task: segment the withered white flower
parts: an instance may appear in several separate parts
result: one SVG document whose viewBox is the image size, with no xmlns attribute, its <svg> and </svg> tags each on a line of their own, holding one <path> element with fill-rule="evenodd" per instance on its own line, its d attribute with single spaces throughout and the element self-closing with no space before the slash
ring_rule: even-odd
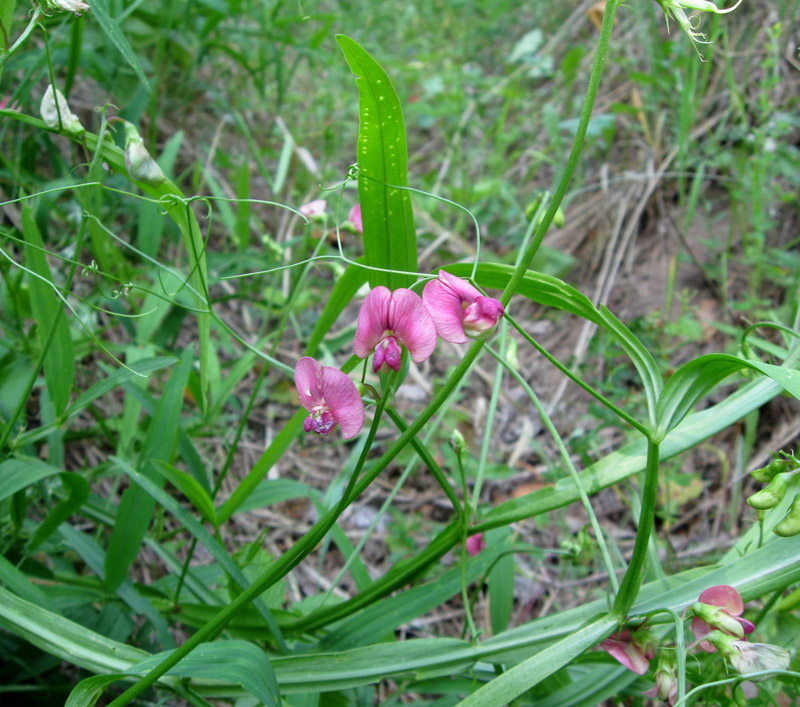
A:
<svg viewBox="0 0 800 707">
<path fill-rule="evenodd" d="M 65 133 L 75 136 L 83 134 L 85 130 L 77 116 L 72 113 L 66 99 L 58 89 L 54 90 L 51 83 L 47 88 L 40 104 L 40 112 L 43 120 L 48 127 L 60 130 Z"/>
</svg>

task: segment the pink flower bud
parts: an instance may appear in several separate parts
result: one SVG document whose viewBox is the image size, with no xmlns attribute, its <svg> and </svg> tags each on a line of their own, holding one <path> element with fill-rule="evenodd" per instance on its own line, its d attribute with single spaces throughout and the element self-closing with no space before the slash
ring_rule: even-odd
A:
<svg viewBox="0 0 800 707">
<path fill-rule="evenodd" d="M 363 225 L 361 207 L 360 202 L 359 204 L 354 205 L 350 211 L 348 216 L 348 220 L 352 223 L 356 231 L 363 234 Z"/>
<path fill-rule="evenodd" d="M 470 536 L 466 539 L 466 550 L 470 555 L 475 556 L 479 554 L 486 546 L 484 537 L 482 533 L 478 533 Z"/>
</svg>

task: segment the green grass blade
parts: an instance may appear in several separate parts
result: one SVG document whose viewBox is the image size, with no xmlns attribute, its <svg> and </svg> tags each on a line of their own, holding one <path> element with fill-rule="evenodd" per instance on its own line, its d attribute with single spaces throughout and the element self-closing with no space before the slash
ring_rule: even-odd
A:
<svg viewBox="0 0 800 707">
<path fill-rule="evenodd" d="M 19 457 L 6 460 L 0 464 L 0 502 L 19 491 L 47 477 L 62 473 L 62 469 L 50 465 L 33 458 Z"/>
<path fill-rule="evenodd" d="M 62 485 L 67 492 L 67 497 L 61 500 L 46 516 L 40 523 L 27 545 L 26 552 L 31 553 L 54 532 L 64 522 L 88 500 L 90 489 L 88 482 L 80 475 L 76 473 L 64 473 L 60 475 Z"/>
<path fill-rule="evenodd" d="M 114 673 L 109 675 L 98 675 L 87 678 L 78 683 L 70 693 L 64 707 L 93 707 L 108 686 L 119 680 L 125 679 L 129 676 L 121 673 Z"/>
<path fill-rule="evenodd" d="M 148 93 L 152 92 L 151 87 L 138 59 L 115 19 L 109 14 L 108 0 L 93 0 L 91 6 L 91 13 L 97 20 L 102 30 L 132 69 Z"/>
<path fill-rule="evenodd" d="M 49 337 L 51 327 L 56 328 L 43 363 L 45 378 L 48 390 L 57 415 L 61 415 L 68 404 L 70 391 L 74 378 L 74 356 L 68 322 L 63 313 L 63 302 L 55 293 L 53 286 L 46 284 L 54 281 L 43 248 L 42 238 L 31 208 L 26 205 L 21 212 L 23 237 L 30 247 L 25 249 L 25 261 L 28 268 L 37 275 L 29 280 L 31 308 L 37 324 L 37 332 L 40 345 L 44 347 Z"/>
<path fill-rule="evenodd" d="M 137 555 L 151 519 L 155 505 L 154 500 L 138 486 L 133 485 L 124 492 L 120 501 L 116 520 L 109 543 L 105 564 L 105 580 L 107 589 L 112 592 L 126 577 L 130 566 Z M 179 364 L 172 372 L 152 417 L 139 459 L 138 466 L 145 474 L 152 474 L 150 460 L 170 461 L 175 447 L 180 416 L 183 405 L 183 397 L 193 359 L 193 349 L 186 349 Z"/>
<path fill-rule="evenodd" d="M 192 476 L 161 460 L 153 460 L 152 467 L 157 473 L 161 475 L 181 492 L 201 515 L 205 521 L 216 527 L 216 512 L 211 499 L 209 495 Z"/>
<path fill-rule="evenodd" d="M 417 246 L 410 195 L 406 190 L 393 188 L 386 185 L 407 186 L 407 152 L 405 126 L 400 102 L 388 76 L 381 66 L 355 41 L 345 35 L 337 35 L 337 40 L 354 75 L 359 90 L 358 181 L 364 231 L 364 248 L 366 263 L 371 267 L 410 272 L 417 272 Z M 371 286 L 383 285 L 392 289 L 407 287 L 415 281 L 412 276 L 370 270 L 369 279 Z"/>
</svg>

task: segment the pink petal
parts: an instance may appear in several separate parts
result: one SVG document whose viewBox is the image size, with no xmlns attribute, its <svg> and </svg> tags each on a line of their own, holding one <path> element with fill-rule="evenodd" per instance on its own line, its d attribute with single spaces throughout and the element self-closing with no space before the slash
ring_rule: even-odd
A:
<svg viewBox="0 0 800 707">
<path fill-rule="evenodd" d="M 486 544 L 482 533 L 477 533 L 477 534 L 470 536 L 466 539 L 466 551 L 471 555 L 476 556 L 485 548 Z"/>
<path fill-rule="evenodd" d="M 439 271 L 439 279 L 427 282 L 423 291 L 423 301 L 429 312 L 434 323 L 437 334 L 444 340 L 453 343 L 466 343 L 468 339 L 464 332 L 463 323 L 464 310 L 461 297 L 456 290 L 448 285 L 442 276 L 445 271 Z"/>
<path fill-rule="evenodd" d="M 711 629 L 706 622 L 696 616 L 692 618 L 691 628 L 692 632 L 696 639 L 699 639 L 711 632 Z M 698 645 L 703 651 L 711 653 L 716 652 L 716 648 L 708 641 L 703 641 Z"/>
<path fill-rule="evenodd" d="M 727 585 L 718 585 L 709 588 L 702 592 L 699 598 L 699 602 L 723 608 L 728 613 L 733 616 L 740 616 L 744 609 L 744 605 L 740 595 L 734 587 Z"/>
<path fill-rule="evenodd" d="M 441 282 L 452 289 L 459 297 L 463 302 L 470 303 L 474 301 L 477 297 L 481 296 L 480 291 L 465 280 L 449 273 L 443 270 L 438 270 L 438 277 Z"/>
<path fill-rule="evenodd" d="M 322 390 L 320 386 L 320 376 L 322 371 L 322 367 L 314 358 L 305 356 L 301 358 L 298 362 L 295 369 L 295 384 L 297 389 L 300 402 L 306 409 L 310 411 L 316 406 L 324 404 L 324 398 Z"/>
<path fill-rule="evenodd" d="M 649 663 L 641 649 L 630 641 L 630 634 L 627 630 L 616 634 L 601 642 L 600 647 L 607 652 L 624 666 L 634 672 L 640 675 L 645 674 L 649 667 Z"/>
<path fill-rule="evenodd" d="M 360 203 L 354 205 L 350 211 L 348 216 L 348 220 L 352 222 L 355 228 L 359 233 L 363 233 L 363 225 L 361 209 Z"/>
<path fill-rule="evenodd" d="M 357 328 L 354 340 L 354 353 L 360 358 L 366 358 L 372 353 L 375 347 L 387 334 L 389 328 L 389 306 L 392 299 L 392 293 L 387 287 L 379 286 L 371 290 L 363 303 L 359 312 Z"/>
<path fill-rule="evenodd" d="M 504 307 L 499 301 L 493 298 L 482 296 L 478 296 L 473 303 L 468 306 L 464 312 L 463 325 L 466 332 L 473 335 L 488 335 L 494 328 L 497 324 L 498 319 L 504 314 Z"/>
<path fill-rule="evenodd" d="M 335 368 L 326 366 L 322 368 L 322 373 L 320 383 L 325 402 L 341 428 L 343 439 L 350 439 L 357 434 L 363 425 L 364 419 L 364 410 L 362 401 L 355 383 L 343 372 Z"/>
<path fill-rule="evenodd" d="M 737 617 L 738 622 L 742 625 L 745 634 L 750 634 L 754 632 L 755 627 L 753 623 L 748 620 L 743 618 Z"/>
<path fill-rule="evenodd" d="M 388 318 L 389 328 L 396 334 L 398 339 L 408 350 L 414 362 L 418 363 L 428 359 L 435 349 L 437 337 L 435 325 L 421 297 L 412 291 L 404 288 L 400 288 L 392 293 L 389 307 Z"/>
<path fill-rule="evenodd" d="M 303 216 L 310 217 L 324 214 L 326 210 L 327 204 L 326 200 L 322 199 L 314 200 L 303 205 L 298 209 Z"/>
</svg>

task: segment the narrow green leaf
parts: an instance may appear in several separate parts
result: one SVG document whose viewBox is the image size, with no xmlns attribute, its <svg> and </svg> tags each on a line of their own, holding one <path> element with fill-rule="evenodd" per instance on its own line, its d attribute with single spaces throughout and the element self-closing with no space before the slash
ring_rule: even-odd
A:
<svg viewBox="0 0 800 707">
<path fill-rule="evenodd" d="M 88 500 L 90 489 L 88 482 L 78 473 L 64 473 L 59 476 L 68 497 L 61 500 L 47 515 L 40 523 L 27 545 L 26 550 L 30 554 L 55 531 L 64 522 Z"/>
<path fill-rule="evenodd" d="M 757 371 L 773 379 L 795 398 L 800 399 L 800 372 L 782 367 L 723 354 L 710 354 L 694 359 L 680 367 L 667 382 L 659 399 L 657 410 L 659 431 L 664 435 L 682 421 L 695 404 L 727 377 L 739 371 L 749 369 Z"/>
<path fill-rule="evenodd" d="M 123 460 L 112 456 L 111 459 L 121 470 L 125 472 L 142 491 L 150 496 L 153 502 L 157 502 L 176 517 L 185 528 L 203 545 L 226 572 L 242 590 L 246 589 L 250 584 L 242 571 L 231 558 L 225 548 L 207 531 L 205 527 L 174 499 L 157 484 L 145 475 L 138 472 Z M 256 599 L 253 603 L 266 622 L 278 642 L 282 642 L 282 635 L 271 612 L 262 599 Z"/>
<path fill-rule="evenodd" d="M 56 327 L 44 361 L 44 372 L 48 390 L 57 415 L 61 415 L 68 404 L 75 371 L 73 351 L 68 321 L 63 312 L 64 304 L 48 283 L 54 283 L 43 248 L 43 242 L 31 208 L 26 205 L 21 212 L 23 237 L 31 247 L 25 249 L 25 262 L 28 268 L 39 277 L 29 277 L 31 307 L 37 324 L 37 333 L 40 346 L 44 347 L 50 336 L 51 328 Z"/>
<path fill-rule="evenodd" d="M 488 579 L 490 624 L 493 635 L 497 635 L 506 630 L 512 614 L 515 590 L 515 568 L 514 557 L 512 553 L 506 551 L 497 561 L 490 571 Z M 511 532 L 509 527 L 504 527 L 486 534 L 488 546 L 481 554 L 485 553 L 490 547 L 495 547 L 505 539 L 510 542 Z"/>
<path fill-rule="evenodd" d="M 0 463 L 0 501 L 29 486 L 43 479 L 53 475 L 62 473 L 62 469 L 50 465 L 33 458 L 19 456 Z"/>
<path fill-rule="evenodd" d="M 370 273 L 365 269 L 349 265 L 341 276 L 336 279 L 333 287 L 328 294 L 327 301 L 310 337 L 306 349 L 306 355 L 311 356 L 315 355 L 324 337 L 331 328 L 347 305 L 352 301 L 356 293 L 368 279 Z M 363 262 L 365 258 L 358 258 L 356 262 Z"/>
<path fill-rule="evenodd" d="M 409 192 L 396 186 L 407 187 L 407 151 L 404 121 L 400 102 L 388 76 L 381 66 L 355 41 L 343 35 L 337 35 L 337 40 L 354 75 L 359 90 L 358 181 L 364 231 L 364 250 L 367 264 L 373 267 L 410 272 L 417 272 L 417 250 L 412 208 Z M 372 286 L 382 285 L 394 289 L 408 286 L 414 282 L 414 276 L 370 271 L 369 280 Z"/>
<path fill-rule="evenodd" d="M 119 680 L 130 679 L 128 675 L 121 673 L 115 673 L 108 675 L 98 675 L 87 678 L 79 682 L 70 693 L 64 707 L 93 707 L 108 686 Z"/>
<path fill-rule="evenodd" d="M 107 589 L 112 592 L 127 576 L 128 570 L 138 553 L 152 517 L 155 501 L 135 484 L 124 492 L 120 500 L 116 521 L 111 536 L 105 560 L 105 580 Z M 193 349 L 186 349 L 181 358 L 181 363 L 172 372 L 152 417 L 139 459 L 138 466 L 145 475 L 154 473 L 150 462 L 155 459 L 170 461 L 176 444 L 181 409 L 183 405 L 183 397 L 193 359 Z"/>
<path fill-rule="evenodd" d="M 93 0 L 91 6 L 91 15 L 96 18 L 101 28 L 106 35 L 132 69 L 143 85 L 149 95 L 151 87 L 138 59 L 115 19 L 111 17 L 109 13 L 108 0 Z"/>
<path fill-rule="evenodd" d="M 68 418 L 75 415 L 98 398 L 109 392 L 129 379 L 134 378 L 135 374 L 146 375 L 176 363 L 177 359 L 170 357 L 155 357 L 141 360 L 128 365 L 128 369 L 118 369 L 102 380 L 93 385 L 76 399 L 65 413 Z"/>
<path fill-rule="evenodd" d="M 185 496 L 200 513 L 205 521 L 216 527 L 216 511 L 210 497 L 195 479 L 171 465 L 160 460 L 153 460 L 153 470 L 163 476 Z"/>
<path fill-rule="evenodd" d="M 25 598 L 46 609 L 54 610 L 53 604 L 40 587 L 29 580 L 26 574 L 19 569 L 1 554 L 0 557 L 0 582 L 6 586 L 17 595 Z"/>
<path fill-rule="evenodd" d="M 238 640 L 227 640 L 211 643 L 207 643 L 199 646 L 167 673 L 168 675 L 228 682 L 240 685 L 266 705 L 271 706 L 281 704 L 277 680 L 269 660 L 264 652 L 252 644 Z M 147 673 L 170 654 L 166 652 L 149 657 L 131 667 L 131 671 L 142 674 Z"/>
</svg>

